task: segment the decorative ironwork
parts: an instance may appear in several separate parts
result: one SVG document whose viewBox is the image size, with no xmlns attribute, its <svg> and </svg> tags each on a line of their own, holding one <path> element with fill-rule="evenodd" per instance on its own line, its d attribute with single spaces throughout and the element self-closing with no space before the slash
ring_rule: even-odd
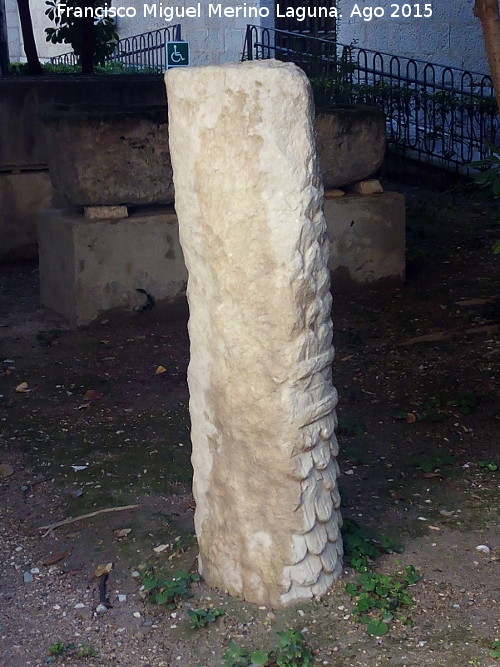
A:
<svg viewBox="0 0 500 667">
<path fill-rule="evenodd" d="M 388 144 L 391 151 L 412 158 L 464 173 L 469 173 L 468 163 L 484 158 L 489 154 L 491 144 L 497 143 L 500 124 L 491 77 L 483 74 L 338 43 L 307 35 L 248 25 L 243 56 L 244 60 L 273 58 L 294 62 L 305 70 L 311 81 L 318 106 L 364 103 L 381 107 L 386 114 Z"/>
<path fill-rule="evenodd" d="M 119 63 L 126 68 L 133 68 L 137 70 L 150 70 L 160 72 L 165 71 L 165 46 L 168 41 L 181 41 L 181 28 L 180 23 L 156 30 L 124 38 L 117 41 L 113 53 L 106 58 L 106 62 Z M 52 65 L 76 65 L 78 58 L 72 51 L 49 59 Z"/>
</svg>

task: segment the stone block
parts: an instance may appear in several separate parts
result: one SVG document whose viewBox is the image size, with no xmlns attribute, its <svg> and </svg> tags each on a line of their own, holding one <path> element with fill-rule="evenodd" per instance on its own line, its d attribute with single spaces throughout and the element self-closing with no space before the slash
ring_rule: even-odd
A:
<svg viewBox="0 0 500 667">
<path fill-rule="evenodd" d="M 56 104 L 48 107 L 42 116 L 44 122 L 50 175 L 55 188 L 71 204 L 81 206 L 103 206 L 169 204 L 173 202 L 172 173 L 168 145 L 166 107 L 133 107 L 127 110 L 111 105 L 68 106 Z"/>
<path fill-rule="evenodd" d="M 384 191 L 382 186 L 380 182 L 376 179 L 371 179 L 362 181 L 356 183 L 350 187 L 350 191 L 357 194 L 364 195 L 369 195 L 381 193 Z"/>
<path fill-rule="evenodd" d="M 84 214 L 87 219 L 121 219 L 128 216 L 128 208 L 125 206 L 86 206 L 84 209 Z"/>
<path fill-rule="evenodd" d="M 334 291 L 383 280 L 397 283 L 403 281 L 405 270 L 405 201 L 403 195 L 393 192 L 386 192 L 369 196 L 348 193 L 345 197 L 334 199 L 324 199 L 324 210 L 330 241 L 329 267 L 332 274 L 332 283 Z"/>
<path fill-rule="evenodd" d="M 381 109 L 365 105 L 339 105 L 325 111 L 319 110 L 315 119 L 317 151 L 325 189 L 338 188 L 367 178 L 380 168 L 384 160 L 386 144 L 386 132 L 385 115 Z"/>
<path fill-rule="evenodd" d="M 330 189 L 325 191 L 324 196 L 327 199 L 340 197 L 345 195 L 345 191 L 341 189 Z"/>
<path fill-rule="evenodd" d="M 48 171 L 28 171 L 15 174 L 11 173 L 0 174 L 0 260 L 26 259 L 37 256 L 37 217 L 40 211 L 52 205 L 54 193 Z"/>
<path fill-rule="evenodd" d="M 136 290 L 144 290 L 153 297 L 157 304 L 174 301 L 184 293 L 187 276 L 179 241 L 175 214 L 160 210 L 137 214 L 115 221 L 99 219 L 91 220 L 75 213 L 55 209 L 43 211 L 39 217 L 39 252 L 41 302 L 66 318 L 71 326 L 87 325 L 112 309 L 128 311 L 139 310 L 145 303 L 145 295 Z"/>
<path fill-rule="evenodd" d="M 337 447 L 333 429 L 337 396 L 331 382 L 332 332 L 326 228 L 322 211 L 322 186 L 316 158 L 312 94 L 306 76 L 297 66 L 272 60 L 215 67 L 174 69 L 167 73 L 170 143 L 180 237 L 188 270 L 189 327 L 191 350 L 188 374 L 194 475 L 193 490 L 196 501 L 195 525 L 200 552 L 199 568 L 208 584 L 253 602 L 276 607 L 324 593 L 342 570 L 339 543 L 334 551 L 328 546 L 329 535 L 339 535 L 339 497 L 335 483 L 337 468 L 331 464 Z"/>
</svg>

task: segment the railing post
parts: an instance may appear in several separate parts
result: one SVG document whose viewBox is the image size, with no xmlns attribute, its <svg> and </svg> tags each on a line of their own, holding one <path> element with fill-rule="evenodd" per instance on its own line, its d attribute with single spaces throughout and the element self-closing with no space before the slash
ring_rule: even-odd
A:
<svg viewBox="0 0 500 667">
<path fill-rule="evenodd" d="M 253 60 L 253 51 L 252 36 L 252 32 L 253 26 L 247 24 L 246 28 L 245 41 L 243 52 L 246 53 L 246 60 Z"/>
</svg>

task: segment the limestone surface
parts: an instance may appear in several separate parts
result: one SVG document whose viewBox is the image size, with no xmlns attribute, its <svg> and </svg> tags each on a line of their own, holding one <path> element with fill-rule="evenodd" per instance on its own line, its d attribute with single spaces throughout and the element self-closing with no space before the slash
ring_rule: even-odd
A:
<svg viewBox="0 0 500 667">
<path fill-rule="evenodd" d="M 188 375 L 192 432 L 196 532 L 200 548 L 199 569 L 208 584 L 253 602 L 276 607 L 324 593 L 343 568 L 335 437 L 337 395 L 330 380 L 333 355 L 326 226 L 322 211 L 322 187 L 316 157 L 311 90 L 303 72 L 295 66 L 271 60 L 200 68 L 173 69 L 166 74 L 170 145 L 180 237 L 188 273 L 191 355 Z"/>
<path fill-rule="evenodd" d="M 168 204 L 173 202 L 173 187 L 168 142 L 167 118 L 164 107 L 136 107 L 124 112 L 120 107 L 93 105 L 77 107 L 65 105 L 53 105 L 42 116 L 44 122 L 50 175 L 55 188 L 69 203 L 79 206 L 104 206 Z"/>
<path fill-rule="evenodd" d="M 375 179 L 371 179 L 362 181 L 356 183 L 350 188 L 353 193 L 364 195 L 378 194 L 384 192 L 383 188 L 379 180 Z"/>
<path fill-rule="evenodd" d="M 367 178 L 380 168 L 384 160 L 386 144 L 386 126 L 384 112 L 380 109 L 365 105 L 339 105 L 325 111 L 319 111 L 316 117 L 317 151 L 325 188 L 338 188 Z"/>
</svg>

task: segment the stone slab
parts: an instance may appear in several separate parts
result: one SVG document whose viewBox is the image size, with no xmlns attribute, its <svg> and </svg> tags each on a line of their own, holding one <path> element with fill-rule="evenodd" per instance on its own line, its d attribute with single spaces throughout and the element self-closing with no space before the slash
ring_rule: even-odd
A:
<svg viewBox="0 0 500 667">
<path fill-rule="evenodd" d="M 84 214 L 87 219 L 122 219 L 128 216 L 128 208 L 125 206 L 84 206 Z"/>
<path fill-rule="evenodd" d="M 350 288 L 360 285 L 374 283 L 381 280 L 399 283 L 404 280 L 405 270 L 405 200 L 403 195 L 395 192 L 386 192 L 367 196 L 356 194 L 347 194 L 341 198 L 324 199 L 324 211 L 330 242 L 329 268 L 332 273 L 333 290 Z"/>
<path fill-rule="evenodd" d="M 121 220 L 90 220 L 81 215 L 59 209 L 52 209 L 41 212 L 38 222 L 41 302 L 46 306 L 65 317 L 71 326 L 87 325 L 112 309 L 131 311 L 140 309 L 145 304 L 146 296 L 137 289 L 145 290 L 158 303 L 175 300 L 185 292 L 187 274 L 178 238 L 176 215 L 160 210 L 134 214 Z"/>
</svg>

